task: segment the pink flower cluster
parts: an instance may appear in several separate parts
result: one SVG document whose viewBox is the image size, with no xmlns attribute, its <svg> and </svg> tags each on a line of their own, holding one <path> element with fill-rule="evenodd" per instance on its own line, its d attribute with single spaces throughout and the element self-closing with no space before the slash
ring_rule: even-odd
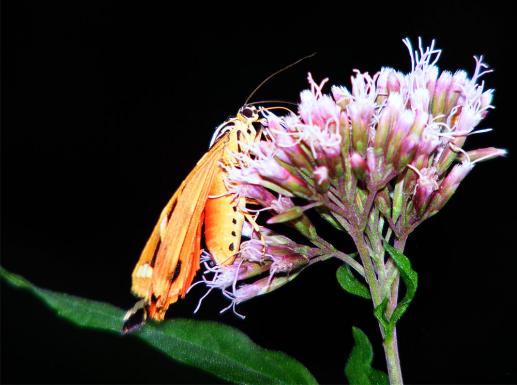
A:
<svg viewBox="0 0 517 385">
<path fill-rule="evenodd" d="M 235 154 L 236 166 L 229 170 L 227 183 L 233 193 L 261 206 L 259 210 L 270 213 L 269 223 L 285 223 L 299 230 L 316 248 L 304 246 L 264 230 L 267 235 L 253 234 L 251 240 L 243 243 L 238 257 L 232 266 L 216 267 L 215 278 L 208 283 L 209 287 L 222 288 L 235 304 L 273 289 L 295 275 L 315 257 L 321 254 L 321 243 L 314 227 L 304 212 L 312 209 L 337 228 L 349 232 L 363 232 L 373 217 L 382 217 L 396 236 L 407 235 L 421 222 L 438 212 L 452 196 L 460 183 L 478 162 L 506 154 L 504 150 L 489 148 L 467 151 L 463 149 L 467 136 L 490 129 L 476 129 L 491 108 L 493 90 L 485 90 L 481 77 L 490 71 L 480 58 L 476 58 L 475 71 L 470 78 L 465 71 L 440 72 L 436 64 L 441 53 L 434 45 L 416 50 L 405 40 L 411 56 L 411 72 L 403 73 L 391 68 L 383 68 L 373 76 L 357 71 L 351 79 L 351 87 L 331 86 L 331 95 L 322 92 L 328 78 L 317 84 L 309 73 L 310 89 L 301 92 L 297 111 L 281 117 L 263 108 L 263 138 L 251 146 L 248 153 Z M 236 285 L 243 278 L 249 278 L 251 269 L 255 275 L 266 274 L 258 284 Z"/>
</svg>

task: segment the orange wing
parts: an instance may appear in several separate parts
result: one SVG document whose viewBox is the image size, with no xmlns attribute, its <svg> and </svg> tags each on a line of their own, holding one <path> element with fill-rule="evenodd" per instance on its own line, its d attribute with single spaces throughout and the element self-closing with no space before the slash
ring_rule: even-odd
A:
<svg viewBox="0 0 517 385">
<path fill-rule="evenodd" d="M 233 262 L 240 247 L 243 223 L 245 218 L 243 210 L 246 204 L 246 198 L 229 195 L 224 181 L 226 174 L 225 169 L 219 168 L 212 184 L 209 195 L 214 197 L 207 200 L 205 207 L 205 242 L 212 257 L 218 265 L 227 265 Z M 252 124 L 258 121 L 259 116 L 255 108 L 244 106 L 239 112 L 235 118 L 229 120 L 228 125 L 231 129 L 228 133 L 228 144 L 221 160 L 225 164 L 229 166 L 235 161 L 230 153 L 244 153 L 249 152 L 249 146 L 256 140 L 257 134 Z"/>
<path fill-rule="evenodd" d="M 145 299 L 148 315 L 153 319 L 162 320 L 168 307 L 177 300 L 179 296 L 183 296 L 190 285 L 199 266 L 201 232 L 204 216 L 203 211 L 215 176 L 219 169 L 218 162 L 223 156 L 225 147 L 228 140 L 227 133 L 202 157 L 195 167 L 183 182 L 163 210 L 132 274 L 132 290 L 134 294 Z"/>
</svg>

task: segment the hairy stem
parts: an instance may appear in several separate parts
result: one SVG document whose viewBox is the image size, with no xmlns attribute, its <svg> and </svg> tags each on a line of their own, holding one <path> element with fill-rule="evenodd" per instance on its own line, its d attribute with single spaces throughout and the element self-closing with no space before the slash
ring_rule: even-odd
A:
<svg viewBox="0 0 517 385">
<path fill-rule="evenodd" d="M 321 250 L 321 255 L 326 255 L 335 257 L 341 260 L 352 267 L 355 270 L 362 276 L 364 277 L 364 270 L 360 263 L 354 259 L 354 253 L 351 255 L 338 250 L 331 244 L 322 238 L 318 236 L 311 241 L 311 242 Z"/>
<path fill-rule="evenodd" d="M 398 350 L 397 338 L 396 329 L 394 329 L 392 335 L 384 340 L 383 345 L 385 353 L 388 371 L 389 380 L 391 385 L 402 385 L 403 383 L 402 375 Z"/>
<path fill-rule="evenodd" d="M 379 284 L 375 271 L 373 263 L 362 231 L 355 231 L 352 235 L 358 251 L 364 269 L 365 277 L 367 283 L 370 289 L 372 299 L 374 307 L 378 306 L 382 300 Z"/>
<path fill-rule="evenodd" d="M 396 384 L 403 384 L 402 374 L 398 349 L 397 332 L 395 327 L 392 334 L 392 335 L 384 340 L 384 344 L 383 342 L 384 347 L 389 377 L 391 385 Z M 390 295 L 386 312 L 386 317 L 389 319 L 393 313 L 398 303 L 398 293 L 400 278 L 398 271 L 395 266 L 393 283 L 391 285 Z M 396 239 L 393 246 L 402 253 L 408 236 Z"/>
</svg>

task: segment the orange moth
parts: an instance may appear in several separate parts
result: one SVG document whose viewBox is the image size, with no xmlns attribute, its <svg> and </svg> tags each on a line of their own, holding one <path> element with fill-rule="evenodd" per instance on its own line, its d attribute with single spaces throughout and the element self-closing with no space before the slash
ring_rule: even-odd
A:
<svg viewBox="0 0 517 385">
<path fill-rule="evenodd" d="M 247 146 L 255 141 L 257 133 L 252 124 L 259 120 L 258 111 L 253 107 L 246 106 L 241 108 L 235 117 L 229 119 L 216 130 L 214 143 L 181 184 L 163 210 L 151 234 L 132 273 L 132 292 L 138 297 L 143 298 L 125 315 L 123 331 L 128 332 L 138 327 L 148 316 L 155 320 L 163 320 L 168 307 L 186 294 L 200 266 L 201 240 L 203 225 L 206 246 L 216 263 L 222 265 L 231 264 L 239 250 L 243 223 L 245 216 L 244 210 L 245 200 L 228 192 L 224 180 L 226 172 L 223 166 L 231 166 L 232 153 L 247 151 Z M 135 323 L 134 316 L 143 310 L 139 323 Z"/>
</svg>

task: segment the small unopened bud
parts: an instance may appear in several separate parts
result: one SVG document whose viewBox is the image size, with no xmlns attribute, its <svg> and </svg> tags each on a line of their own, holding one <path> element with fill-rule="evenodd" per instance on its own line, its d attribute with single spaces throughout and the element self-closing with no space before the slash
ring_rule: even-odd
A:
<svg viewBox="0 0 517 385">
<path fill-rule="evenodd" d="M 298 276 L 299 272 L 292 274 L 262 278 L 250 284 L 243 285 L 236 290 L 235 290 L 233 294 L 234 298 L 234 303 L 238 304 L 246 301 L 253 298 L 273 291 L 281 287 Z"/>
<path fill-rule="evenodd" d="M 307 197 L 312 195 L 312 193 L 303 180 L 289 172 L 286 168 L 283 167 L 274 159 L 269 158 L 257 163 L 257 168 L 261 176 L 280 186 L 284 189 L 298 196 Z M 263 184 L 264 186 L 269 188 L 272 186 Z"/>
<path fill-rule="evenodd" d="M 401 170 L 407 166 L 412 160 L 416 152 L 417 147 L 419 138 L 416 135 L 410 134 L 401 142 L 399 150 L 395 157 L 394 162 L 393 161 L 394 166 L 397 170 Z"/>
<path fill-rule="evenodd" d="M 408 133 L 410 129 L 413 125 L 415 120 L 415 113 L 410 110 L 404 110 L 399 116 L 395 127 L 391 132 L 386 155 L 386 161 L 390 163 L 399 149 L 399 146 L 402 140 Z"/>
<path fill-rule="evenodd" d="M 388 76 L 387 86 L 389 93 L 396 92 L 396 93 L 400 92 L 400 88 L 401 84 L 396 71 L 392 71 Z"/>
<path fill-rule="evenodd" d="M 296 206 L 294 207 L 293 207 L 288 210 L 276 215 L 267 220 L 268 225 L 269 224 L 275 224 L 288 222 L 295 219 L 299 218 L 302 215 L 304 210 L 300 207 Z"/>
<path fill-rule="evenodd" d="M 390 94 L 386 103 L 386 107 L 381 111 L 379 122 L 377 126 L 374 141 L 375 152 L 378 157 L 383 156 L 386 150 L 386 144 L 389 139 L 389 137 L 393 130 L 393 126 L 395 125 L 399 115 L 401 114 L 404 109 L 404 103 L 402 97 L 399 93 L 390 93 Z"/>
<path fill-rule="evenodd" d="M 273 258 L 274 260 L 270 270 L 272 274 L 281 273 L 290 273 L 300 269 L 308 264 L 309 258 L 303 255 L 299 254 L 288 254 L 282 256 L 278 258 Z"/>
<path fill-rule="evenodd" d="M 323 193 L 329 190 L 329 186 L 330 188 L 329 172 L 328 168 L 325 166 L 321 166 L 316 168 L 313 172 L 314 178 L 316 183 L 316 187 L 318 191 Z"/>
<path fill-rule="evenodd" d="M 496 158 L 502 156 L 506 156 L 508 150 L 491 147 L 487 148 L 483 148 L 469 151 L 465 154 L 461 153 L 459 157 L 459 161 L 463 162 L 465 161 L 478 162 Z"/>
<path fill-rule="evenodd" d="M 262 186 L 253 184 L 244 183 L 239 186 L 239 193 L 245 197 L 249 198 L 254 200 L 264 207 L 270 207 L 272 203 L 276 198 L 269 190 Z"/>
<path fill-rule="evenodd" d="M 248 252 L 251 248 L 246 243 L 251 241 L 245 241 L 241 246 L 241 252 L 239 257 L 230 265 L 218 265 L 214 268 L 207 271 L 216 273 L 215 277 L 207 282 L 208 287 L 223 289 L 230 287 L 235 282 L 241 280 L 246 280 L 257 276 L 269 271 L 271 265 L 271 261 L 265 261 L 262 254 L 258 248 L 256 255 L 262 257 L 261 259 L 255 258 L 254 260 L 255 255 Z M 246 249 L 243 253 L 242 246 Z"/>
<path fill-rule="evenodd" d="M 466 162 L 455 165 L 440 185 L 439 189 L 434 195 L 427 211 L 429 216 L 436 214 L 447 202 L 455 192 L 461 182 L 472 169 L 475 165 L 470 162 Z"/>
<path fill-rule="evenodd" d="M 277 148 L 282 150 L 286 155 L 288 159 L 286 162 L 294 165 L 302 169 L 308 170 L 312 170 L 313 166 L 311 163 L 310 159 L 303 150 L 298 142 L 294 137 L 293 133 L 289 132 L 283 132 L 279 133 L 277 132 L 273 135 L 276 142 Z M 275 132 L 271 130 L 273 133 Z"/>
<path fill-rule="evenodd" d="M 358 153 L 356 152 L 351 155 L 350 159 L 350 163 L 353 171 L 356 176 L 358 180 L 364 180 L 366 176 L 368 169 L 367 163 L 366 160 Z"/>
<path fill-rule="evenodd" d="M 410 165 L 409 167 L 418 174 L 418 180 L 416 184 L 414 193 L 413 202 L 419 216 L 423 214 L 429 203 L 432 195 L 438 188 L 436 169 L 432 168 L 424 168 L 420 170 Z"/>
<path fill-rule="evenodd" d="M 452 78 L 451 85 L 447 95 L 445 103 L 444 114 L 449 114 L 454 107 L 455 107 L 462 92 L 466 81 L 468 77 L 467 73 L 461 69 L 460 71 L 455 72 Z"/>
<path fill-rule="evenodd" d="M 376 84 L 377 88 L 377 94 L 384 97 L 383 100 L 387 97 L 389 92 L 388 89 L 388 77 L 392 71 L 395 71 L 393 69 L 385 67 L 383 67 L 379 73 L 379 75 L 377 78 Z"/>
<path fill-rule="evenodd" d="M 289 222 L 289 224 L 295 228 L 302 234 L 309 239 L 314 239 L 317 235 L 315 227 L 309 219 L 303 212 L 313 207 L 320 206 L 319 201 L 302 207 L 295 207 L 291 199 L 286 197 L 281 197 L 271 203 L 271 208 L 279 214 L 268 221 L 268 223 L 281 223 L 274 220 L 279 220 L 283 222 Z M 286 213 L 286 217 L 292 217 L 284 221 L 285 217 L 281 216 Z"/>
<path fill-rule="evenodd" d="M 376 128 L 374 143 L 375 154 L 381 158 L 384 154 L 385 144 L 388 138 L 391 126 L 392 120 L 392 114 L 389 108 L 385 108 L 382 112 L 380 116 L 379 122 Z"/>
<path fill-rule="evenodd" d="M 344 87 L 340 86 L 332 86 L 331 91 L 334 99 L 337 104 L 344 110 L 350 102 L 352 100 L 352 96 L 348 90 Z"/>
<path fill-rule="evenodd" d="M 437 81 L 435 86 L 431 109 L 433 116 L 437 116 L 443 114 L 445 109 L 445 104 L 447 99 L 447 95 L 452 81 L 452 74 L 447 71 L 443 71 Z"/>
<path fill-rule="evenodd" d="M 352 142 L 356 151 L 362 155 L 366 155 L 366 148 L 368 144 L 368 138 L 369 128 L 374 109 L 374 104 L 366 102 L 361 100 L 361 101 L 350 103 L 348 109 L 352 124 Z"/>
</svg>

